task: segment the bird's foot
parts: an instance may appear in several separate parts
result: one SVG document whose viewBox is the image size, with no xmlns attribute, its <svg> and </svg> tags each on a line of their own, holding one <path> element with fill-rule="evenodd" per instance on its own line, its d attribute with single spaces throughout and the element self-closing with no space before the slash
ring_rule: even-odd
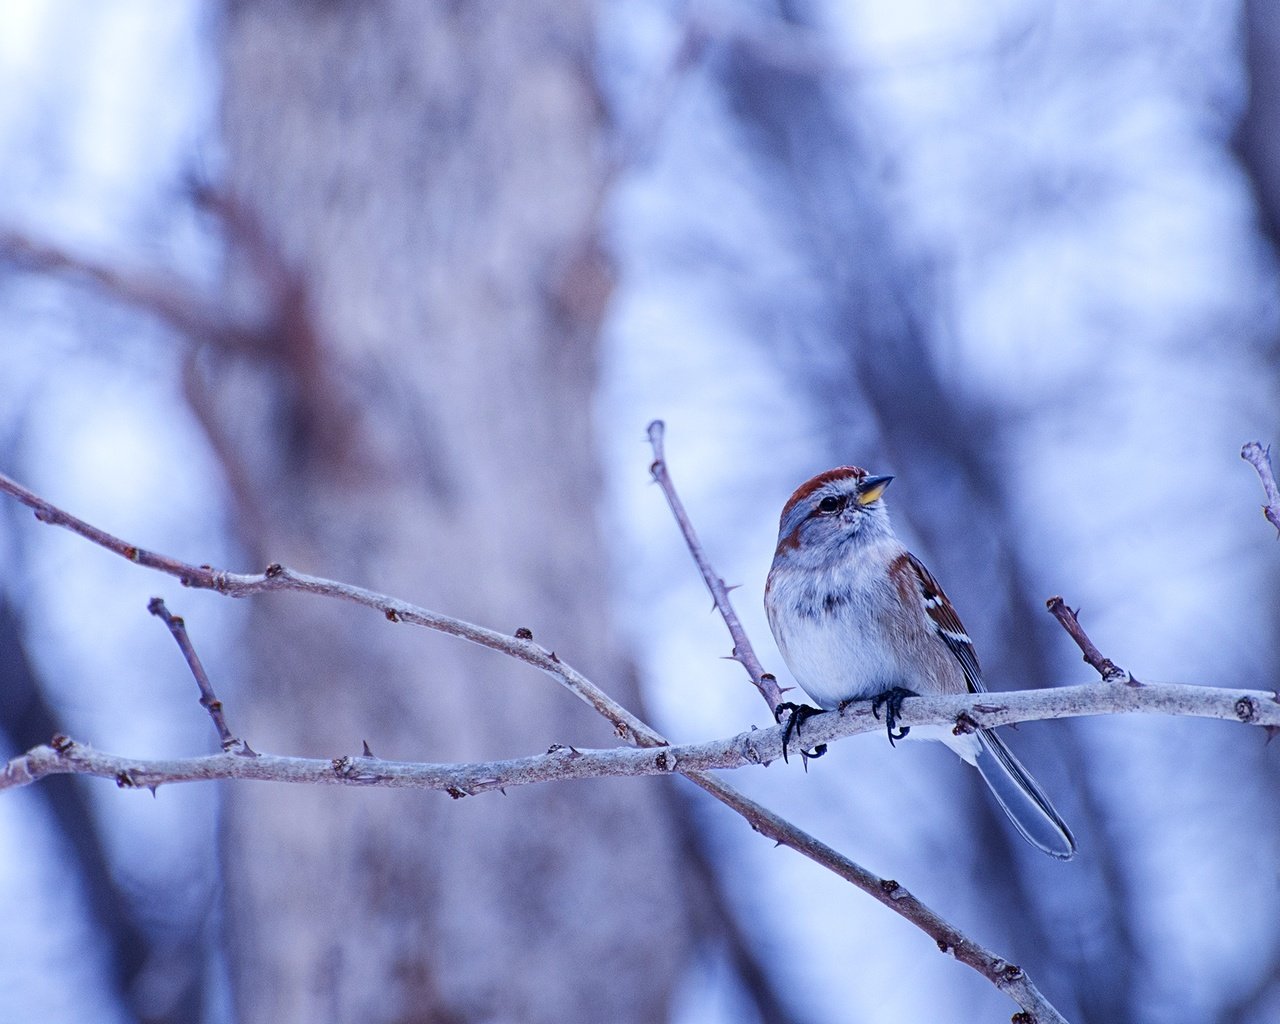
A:
<svg viewBox="0 0 1280 1024">
<path fill-rule="evenodd" d="M 782 740 L 782 750 L 784 763 L 789 763 L 788 748 L 793 732 L 798 742 L 800 738 L 802 723 L 807 719 L 822 713 L 822 709 L 808 705 L 791 702 L 784 702 L 775 707 L 775 718 L 780 721 L 784 712 L 789 712 Z M 820 744 L 808 751 L 800 747 L 800 752 L 806 767 L 808 759 L 822 756 L 827 750 L 827 744 Z"/>
<path fill-rule="evenodd" d="M 911 727 L 898 727 L 898 720 L 902 703 L 906 698 L 919 696 L 917 692 L 901 687 L 893 687 L 872 698 L 872 713 L 878 720 L 880 708 L 885 706 L 885 717 L 888 737 L 891 745 L 895 745 L 895 741 L 907 737 Z"/>
</svg>

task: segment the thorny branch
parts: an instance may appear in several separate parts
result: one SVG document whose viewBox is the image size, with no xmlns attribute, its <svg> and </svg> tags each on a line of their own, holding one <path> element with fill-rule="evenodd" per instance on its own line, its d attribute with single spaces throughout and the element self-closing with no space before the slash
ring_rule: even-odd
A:
<svg viewBox="0 0 1280 1024">
<path fill-rule="evenodd" d="M 1277 483 L 1271 464 L 1269 446 L 1264 447 L 1260 442 L 1252 441 L 1244 444 L 1240 456 L 1255 468 L 1264 490 L 1267 502 L 1262 509 L 1264 515 L 1277 531 L 1280 537 L 1280 487 Z"/>
<path fill-rule="evenodd" d="M 445 764 L 383 761 L 368 753 L 325 760 L 257 754 L 232 736 L 224 754 L 184 759 L 147 760 L 104 753 L 62 737 L 12 760 L 0 773 L 0 790 L 30 784 L 47 775 L 76 773 L 115 778 L 123 771 L 142 786 L 219 779 L 256 779 L 285 782 L 350 784 L 457 791 L 454 795 L 472 795 L 513 786 L 572 779 L 689 773 L 769 764 L 781 758 L 782 725 L 685 745 L 649 744 L 635 748 L 583 749 L 557 745 L 543 755 L 501 761 Z M 1273 728 L 1280 727 L 1280 704 L 1271 692 L 1173 684 L 1130 685 L 1125 680 L 1025 691 L 922 697 L 903 702 L 900 721 L 909 725 L 948 725 L 960 732 L 1025 722 L 1114 713 L 1143 713 L 1203 717 Z M 870 713 L 869 702 L 818 715 L 806 722 L 806 741 L 830 742 L 857 734 L 883 732 L 883 723 Z M 254 766 L 244 766 L 247 758 L 259 759 Z"/>
<path fill-rule="evenodd" d="M 722 578 L 714 571 L 671 480 L 665 459 L 664 448 L 665 423 L 659 419 L 648 424 L 647 434 L 655 456 L 650 468 L 651 474 L 662 490 L 680 530 L 731 636 L 734 645 L 732 657 L 742 665 L 776 717 L 778 708 L 784 701 L 783 693 L 774 676 L 766 672 L 756 656 L 753 648 L 732 606 L 728 588 Z"/>
<path fill-rule="evenodd" d="M 161 598 L 155 597 L 148 603 L 148 611 L 162 620 L 174 638 L 196 681 L 201 694 L 200 703 L 210 715 L 219 737 L 220 745 L 225 753 L 240 744 L 227 725 L 222 702 L 217 698 L 203 665 L 186 631 L 185 620 L 171 614 Z"/>
<path fill-rule="evenodd" d="M 8 477 L 0 473 L 0 492 L 8 493 L 33 510 L 40 521 L 65 528 L 130 561 L 178 579 L 186 587 L 212 590 L 231 597 L 245 597 L 269 592 L 292 591 L 337 598 L 377 610 L 392 622 L 408 622 L 451 635 L 521 660 L 551 675 L 614 723 L 617 736 L 636 745 L 663 745 L 664 739 L 550 651 L 535 643 L 527 630 L 519 630 L 512 636 L 428 610 L 419 606 L 357 586 L 300 573 L 274 563 L 259 574 L 236 574 L 205 565 L 198 566 L 147 550 L 112 535 L 60 509 Z"/>
<path fill-rule="evenodd" d="M 1081 650 L 1084 660 L 1100 674 L 1104 682 L 1114 682 L 1126 679 L 1131 685 L 1142 685 L 1108 658 L 1104 657 L 1085 632 L 1077 619 L 1078 611 L 1070 608 L 1060 596 L 1053 596 L 1046 603 L 1046 607 Z"/>
</svg>

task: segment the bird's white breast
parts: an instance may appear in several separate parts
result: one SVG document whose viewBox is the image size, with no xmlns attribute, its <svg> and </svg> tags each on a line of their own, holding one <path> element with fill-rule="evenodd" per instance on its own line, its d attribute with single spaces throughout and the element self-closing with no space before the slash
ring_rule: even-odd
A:
<svg viewBox="0 0 1280 1024">
<path fill-rule="evenodd" d="M 771 579 L 767 603 L 770 624 L 784 659 L 799 684 L 820 707 L 833 708 L 843 700 L 868 698 L 896 685 L 919 690 L 917 666 L 905 664 L 897 653 L 903 651 L 903 622 L 891 612 L 901 608 L 901 598 L 886 569 L 904 550 L 895 541 L 862 548 L 855 558 L 841 560 L 834 568 L 820 570 L 777 567 Z"/>
</svg>

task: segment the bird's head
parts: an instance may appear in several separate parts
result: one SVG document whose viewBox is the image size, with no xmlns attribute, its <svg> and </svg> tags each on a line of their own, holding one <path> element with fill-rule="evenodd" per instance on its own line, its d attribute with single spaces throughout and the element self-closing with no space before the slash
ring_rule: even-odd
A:
<svg viewBox="0 0 1280 1024">
<path fill-rule="evenodd" d="M 853 548 L 893 536 L 887 510 L 881 497 L 893 476 L 871 475 L 859 467 L 845 466 L 826 471 L 805 482 L 794 492 L 782 510 L 775 561 L 792 557 L 803 560 L 817 555 L 828 561 Z"/>
</svg>

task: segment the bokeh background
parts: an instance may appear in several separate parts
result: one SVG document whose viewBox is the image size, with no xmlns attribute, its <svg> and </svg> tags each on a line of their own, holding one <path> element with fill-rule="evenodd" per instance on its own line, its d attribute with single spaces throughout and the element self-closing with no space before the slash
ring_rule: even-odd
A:
<svg viewBox="0 0 1280 1024">
<path fill-rule="evenodd" d="M 677 741 L 727 735 L 770 718 L 740 670 L 647 469 L 646 421 L 666 419 L 671 472 L 767 666 L 787 681 L 759 606 L 780 507 L 796 483 L 836 463 L 897 474 L 888 499 L 901 531 L 944 584 L 977 643 L 993 688 L 1052 686 L 1090 678 L 1042 603 L 1062 593 L 1106 653 L 1143 679 L 1276 687 L 1279 563 L 1240 444 L 1280 438 L 1276 234 L 1280 213 L 1280 9 L 1267 0 L 865 0 L 730 4 L 633 0 L 469 4 L 295 0 L 9 0 L 0 19 L 0 469 L 105 529 L 188 560 L 251 570 L 277 559 L 506 630 L 524 626 Z M 1006 1020 L 1014 1006 L 896 917 L 672 779 L 577 783 L 454 802 L 436 794 L 206 785 L 123 793 L 106 781 L 55 779 L 0 799 L 0 1021 L 735 1022 Z M 732 781 L 1012 957 L 1073 1022 L 1266 1022 L 1280 1017 L 1280 752 L 1260 732 L 1206 721 L 1117 718 L 1021 726 L 1009 739 L 1074 828 L 1082 853 L 1061 865 L 1021 844 L 971 773 L 943 750 L 862 736 L 810 765 L 737 772 Z M 527 755 L 555 742 L 605 746 L 610 733 L 542 677 L 496 656 L 299 595 L 237 604 L 126 564 L 0 503 L 0 746 L 9 756 L 61 730 L 100 748 L 142 756 L 209 752 L 217 743 L 172 641 L 144 609 L 154 593 L 185 617 L 239 733 L 265 751 L 438 760 Z"/>
</svg>

